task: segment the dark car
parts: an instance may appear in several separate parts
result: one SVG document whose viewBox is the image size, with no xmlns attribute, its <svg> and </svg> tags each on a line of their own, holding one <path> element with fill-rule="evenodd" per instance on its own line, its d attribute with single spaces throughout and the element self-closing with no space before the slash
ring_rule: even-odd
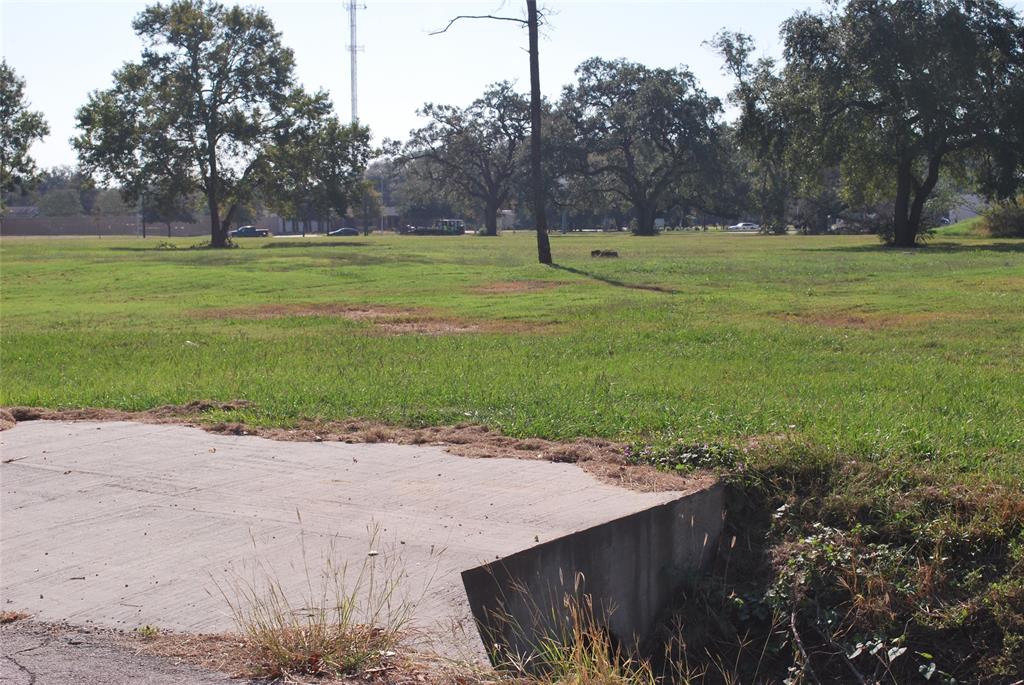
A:
<svg viewBox="0 0 1024 685">
<path fill-rule="evenodd" d="M 248 237 L 269 237 L 270 231 L 266 229 L 261 229 L 251 225 L 243 226 L 230 232 L 230 236 L 235 238 Z"/>
<path fill-rule="evenodd" d="M 355 228 L 344 227 L 331 231 L 326 234 L 329 236 L 356 236 L 360 235 L 360 231 Z"/>
</svg>

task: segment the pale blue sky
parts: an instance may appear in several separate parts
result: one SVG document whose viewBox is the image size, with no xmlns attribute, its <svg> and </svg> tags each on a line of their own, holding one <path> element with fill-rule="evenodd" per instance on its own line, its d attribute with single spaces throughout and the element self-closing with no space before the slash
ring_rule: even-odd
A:
<svg viewBox="0 0 1024 685">
<path fill-rule="evenodd" d="M 485 21 L 461 22 L 444 35 L 428 36 L 455 15 L 499 13 L 521 17 L 525 3 L 519 1 L 431 2 L 365 0 L 366 8 L 358 13 L 359 43 L 366 48 L 359 56 L 359 112 L 361 121 L 370 127 L 376 138 L 402 138 L 418 123 L 414 111 L 426 101 L 466 104 L 480 94 L 487 83 L 504 79 L 515 81 L 526 92 L 529 81 L 525 30 L 512 23 Z M 626 58 L 654 66 L 689 65 L 708 92 L 724 98 L 732 84 L 721 72 L 721 61 L 703 42 L 722 27 L 753 34 L 762 54 L 778 55 L 778 25 L 796 11 L 824 6 L 811 0 L 611 2 L 542 0 L 540 4 L 552 11 L 540 45 L 543 93 L 555 98 L 578 64 L 589 57 Z M 45 113 L 53 133 L 32 151 L 43 167 L 76 162 L 68 138 L 74 134 L 74 113 L 90 91 L 109 86 L 111 72 L 125 61 L 137 59 L 141 46 L 129 22 L 148 2 L 113 1 L 0 0 L 0 47 L 5 58 L 28 83 L 27 92 L 33 107 Z M 298 79 L 309 89 L 324 88 L 331 93 L 338 111 L 346 120 L 349 116 L 348 16 L 342 0 L 271 0 L 239 3 L 264 6 L 296 55 Z M 1011 2 L 1019 11 L 1024 2 Z"/>
</svg>

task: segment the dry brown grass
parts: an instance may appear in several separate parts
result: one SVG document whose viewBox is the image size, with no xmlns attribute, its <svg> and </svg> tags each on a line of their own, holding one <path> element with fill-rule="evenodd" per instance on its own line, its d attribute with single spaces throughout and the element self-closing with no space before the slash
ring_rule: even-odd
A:
<svg viewBox="0 0 1024 685">
<path fill-rule="evenodd" d="M 15 610 L 4 610 L 0 612 L 0 625 L 4 625 L 26 619 L 31 618 L 31 614 L 23 611 Z"/>
<path fill-rule="evenodd" d="M 675 473 L 659 471 L 652 466 L 626 463 L 625 444 L 596 438 L 579 438 L 569 441 L 509 437 L 475 423 L 411 428 L 358 419 L 339 421 L 301 420 L 295 428 L 260 427 L 240 422 L 203 422 L 203 414 L 213 411 L 233 411 L 251 406 L 245 400 L 228 402 L 195 401 L 182 405 L 166 405 L 139 413 L 101 408 L 57 410 L 31 407 L 0 408 L 13 421 L 51 420 L 58 421 L 134 421 L 148 423 L 176 423 L 196 426 L 217 434 L 261 437 L 274 440 L 304 442 L 387 443 L 414 445 L 428 444 L 444 448 L 454 455 L 472 458 L 501 458 L 532 459 L 576 464 L 602 481 L 642 492 L 676 491 L 689 492 L 705 487 L 714 481 L 711 476 L 689 474 L 684 477 Z"/>
</svg>

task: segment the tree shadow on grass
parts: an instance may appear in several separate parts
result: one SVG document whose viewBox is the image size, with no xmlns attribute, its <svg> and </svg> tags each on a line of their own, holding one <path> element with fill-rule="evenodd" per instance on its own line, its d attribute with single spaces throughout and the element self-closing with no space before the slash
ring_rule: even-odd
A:
<svg viewBox="0 0 1024 685">
<path fill-rule="evenodd" d="M 362 247 L 369 246 L 370 243 L 358 241 L 317 242 L 293 241 L 287 241 L 285 242 L 274 242 L 263 245 L 262 249 L 287 248 L 325 248 L 348 247 Z"/>
<path fill-rule="evenodd" d="M 679 294 L 681 291 L 675 289 L 654 285 L 626 283 L 626 282 L 591 272 L 559 264 L 551 264 L 552 268 L 582 276 L 589 278 L 617 287 L 635 290 L 657 292 L 667 294 Z"/>
<path fill-rule="evenodd" d="M 1024 240 L 1015 243 L 1005 242 L 981 244 L 947 243 L 926 243 L 913 248 L 902 248 L 882 244 L 872 245 L 858 245 L 797 248 L 797 251 L 810 252 L 832 251 L 841 252 L 872 253 L 904 253 L 919 254 L 988 252 L 1011 253 L 1024 253 Z"/>
</svg>

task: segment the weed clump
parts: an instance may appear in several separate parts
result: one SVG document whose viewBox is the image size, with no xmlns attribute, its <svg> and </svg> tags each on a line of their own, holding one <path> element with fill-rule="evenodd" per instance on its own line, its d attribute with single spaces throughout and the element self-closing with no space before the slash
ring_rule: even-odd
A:
<svg viewBox="0 0 1024 685">
<path fill-rule="evenodd" d="M 335 561 L 333 550 L 327 554 L 320 569 L 314 572 L 307 563 L 304 589 L 298 593 L 290 590 L 270 571 L 261 569 L 254 580 L 237 578 L 221 589 L 243 641 L 253 675 L 266 678 L 288 678 L 297 676 L 340 677 L 388 671 L 417 602 L 401 588 L 405 573 L 397 554 L 376 551 L 377 534 L 372 533 L 369 551 L 360 567 L 354 570 Z"/>
<path fill-rule="evenodd" d="M 672 659 L 729 681 L 824 682 L 1009 682 L 1024 674 L 1024 492 L 980 479 L 968 483 L 928 462 L 891 464 L 888 459 L 854 460 L 812 445 L 776 442 L 748 451 L 697 449 L 675 445 L 630 450 L 633 457 L 664 469 L 719 468 L 727 485 L 727 519 L 714 574 L 685 588 L 673 618 L 665 623 L 665 640 L 674 642 Z"/>
</svg>

